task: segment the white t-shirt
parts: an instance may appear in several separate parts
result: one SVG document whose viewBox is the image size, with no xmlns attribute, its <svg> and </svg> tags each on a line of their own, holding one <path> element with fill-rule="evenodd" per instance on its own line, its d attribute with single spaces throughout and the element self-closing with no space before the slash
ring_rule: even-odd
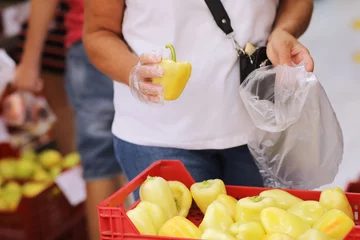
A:
<svg viewBox="0 0 360 240">
<path fill-rule="evenodd" d="M 125 39 L 130 47 L 137 55 L 154 50 L 160 49 L 168 43 L 174 44 L 178 61 L 189 61 L 192 65 L 192 73 L 188 83 L 180 98 L 174 101 L 167 101 L 163 107 L 143 104 L 132 96 L 129 87 L 114 81 L 114 94 L 115 116 L 112 128 L 114 135 L 125 141 L 139 145 L 191 149 L 224 149 L 242 145 L 247 143 L 247 136 L 252 124 L 250 119 L 239 95 L 239 67 L 237 55 L 232 42 L 216 24 L 204 0 L 127 0 L 122 30 Z M 236 34 L 236 38 L 240 45 L 244 46 L 248 41 L 257 46 L 265 45 L 272 28 L 276 13 L 278 0 L 222 0 Z"/>
</svg>

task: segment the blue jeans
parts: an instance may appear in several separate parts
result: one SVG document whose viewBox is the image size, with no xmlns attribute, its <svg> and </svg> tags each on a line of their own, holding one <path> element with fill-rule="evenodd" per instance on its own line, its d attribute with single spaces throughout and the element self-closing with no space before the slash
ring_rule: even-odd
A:
<svg viewBox="0 0 360 240">
<path fill-rule="evenodd" d="M 77 148 L 81 156 L 84 173 L 84 179 L 87 181 L 102 179 L 107 179 L 119 174 L 122 171 L 116 159 L 113 146 L 113 139 L 111 131 L 111 127 L 114 115 L 113 96 L 113 85 L 112 80 L 97 70 L 90 62 L 87 56 L 84 48 L 82 42 L 78 42 L 69 48 L 66 57 L 66 86 L 68 97 L 75 111 L 76 138 L 77 142 Z"/>
<path fill-rule="evenodd" d="M 130 180 L 134 178 L 151 164 L 157 160 L 181 160 L 196 182 L 209 179 L 220 178 L 228 185 L 253 186 L 263 187 L 263 180 L 247 146 L 247 145 L 221 150 L 185 150 L 181 149 L 141 146 L 126 142 L 114 136 L 115 152 L 118 160 L 128 179 Z M 134 192 L 135 199 L 139 199 L 138 190 Z"/>
</svg>

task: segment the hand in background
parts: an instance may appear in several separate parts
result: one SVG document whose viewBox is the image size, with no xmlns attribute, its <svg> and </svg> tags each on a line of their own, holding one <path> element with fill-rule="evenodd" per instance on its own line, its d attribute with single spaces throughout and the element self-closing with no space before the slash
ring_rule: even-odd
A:
<svg viewBox="0 0 360 240">
<path fill-rule="evenodd" d="M 43 82 L 41 78 L 40 77 L 40 71 L 35 67 L 29 66 L 25 64 L 22 63 L 17 66 L 14 79 L 13 80 L 13 87 L 18 90 L 28 91 L 36 93 L 42 91 L 43 87 Z"/>
</svg>

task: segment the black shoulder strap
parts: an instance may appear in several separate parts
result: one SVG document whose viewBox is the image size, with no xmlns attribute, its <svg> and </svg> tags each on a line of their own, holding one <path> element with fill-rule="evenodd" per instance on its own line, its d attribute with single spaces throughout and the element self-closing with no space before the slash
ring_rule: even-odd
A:
<svg viewBox="0 0 360 240">
<path fill-rule="evenodd" d="M 235 34 L 231 25 L 231 21 L 221 1 L 222 0 L 204 0 L 207 5 L 216 23 L 223 32 L 230 38 L 231 38 L 234 46 L 234 48 L 237 52 L 239 57 L 240 56 L 246 53 L 244 51 L 238 43 L 235 38 Z"/>
<path fill-rule="evenodd" d="M 216 23 L 223 32 L 227 35 L 228 35 L 233 32 L 233 29 L 231 25 L 231 21 L 221 1 L 222 0 L 205 0 L 206 3 Z"/>
</svg>

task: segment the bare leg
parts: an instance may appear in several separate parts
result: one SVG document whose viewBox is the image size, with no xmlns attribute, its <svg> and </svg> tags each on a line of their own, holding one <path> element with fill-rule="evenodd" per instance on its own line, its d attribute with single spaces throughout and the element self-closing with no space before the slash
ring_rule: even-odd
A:
<svg viewBox="0 0 360 240">
<path fill-rule="evenodd" d="M 100 240 L 99 224 L 97 208 L 100 203 L 104 200 L 110 196 L 115 192 L 122 186 L 126 183 L 123 175 L 120 175 L 110 179 L 99 180 L 87 182 L 86 186 L 87 190 L 86 210 L 87 214 L 88 229 L 90 240 Z"/>
<path fill-rule="evenodd" d="M 65 88 L 64 75 L 44 71 L 42 74 L 42 77 L 44 81 L 44 93 L 48 101 L 50 106 L 54 112 L 57 117 L 57 121 L 54 126 L 55 141 L 60 152 L 64 155 L 69 153 L 75 151 L 76 147 L 75 142 L 75 138 L 74 115 L 73 110 L 67 99 Z"/>
</svg>

